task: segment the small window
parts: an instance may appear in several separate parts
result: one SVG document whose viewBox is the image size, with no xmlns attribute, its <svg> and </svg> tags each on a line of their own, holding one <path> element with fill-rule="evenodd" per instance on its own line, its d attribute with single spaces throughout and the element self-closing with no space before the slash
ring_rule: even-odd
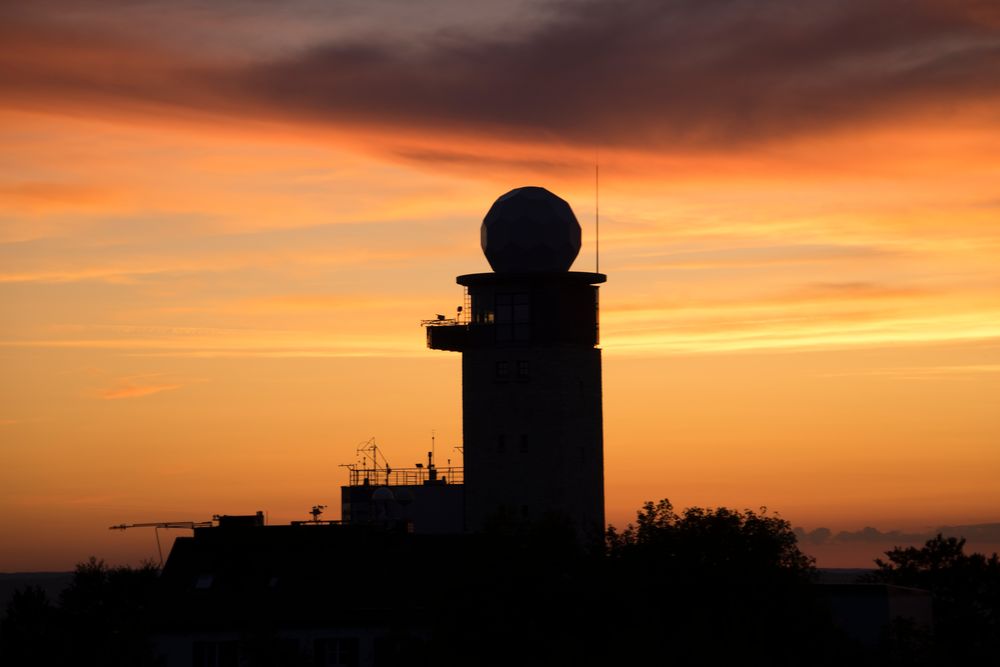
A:
<svg viewBox="0 0 1000 667">
<path fill-rule="evenodd" d="M 201 590 L 207 589 L 211 587 L 215 577 L 211 574 L 202 574 L 197 577 L 195 584 L 195 588 Z"/>
<path fill-rule="evenodd" d="M 499 434 L 497 442 L 497 453 L 501 454 L 505 453 L 506 449 L 506 439 L 505 434 Z"/>
<path fill-rule="evenodd" d="M 505 361 L 497 361 L 496 364 L 496 379 L 507 379 L 509 376 L 510 366 L 509 362 Z"/>
<path fill-rule="evenodd" d="M 521 508 L 521 515 L 522 519 L 528 519 L 529 517 L 529 509 L 527 505 L 522 505 Z"/>
<path fill-rule="evenodd" d="M 529 376 L 529 362 L 526 360 L 517 360 L 517 375 L 518 379 L 527 379 Z"/>
<path fill-rule="evenodd" d="M 522 434 L 520 438 L 520 453 L 528 453 L 528 438 L 527 434 Z"/>
<path fill-rule="evenodd" d="M 192 645 L 192 664 L 196 667 L 239 667 L 239 642 L 235 640 L 225 640 L 223 641 L 194 641 Z"/>
<path fill-rule="evenodd" d="M 328 638 L 316 639 L 314 643 L 314 665 L 328 667 L 357 667 L 359 663 L 359 639 L 355 637 L 344 637 L 342 638 Z"/>
</svg>

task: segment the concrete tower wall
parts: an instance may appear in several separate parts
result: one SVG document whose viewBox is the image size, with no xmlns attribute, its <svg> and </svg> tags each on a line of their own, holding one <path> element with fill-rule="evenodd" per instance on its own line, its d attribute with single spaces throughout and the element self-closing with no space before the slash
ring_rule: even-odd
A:
<svg viewBox="0 0 1000 667">
<path fill-rule="evenodd" d="M 599 537 L 604 527 L 603 486 L 603 439 L 600 349 L 565 346 L 531 346 L 468 350 L 463 355 L 463 418 L 467 529 L 480 530 L 492 520 L 532 520 L 565 517 L 574 523 L 580 536 L 588 541 Z"/>
</svg>

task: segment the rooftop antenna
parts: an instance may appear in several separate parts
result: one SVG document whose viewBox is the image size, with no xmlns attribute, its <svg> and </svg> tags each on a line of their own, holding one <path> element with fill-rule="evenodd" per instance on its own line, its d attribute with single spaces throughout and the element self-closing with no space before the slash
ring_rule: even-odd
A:
<svg viewBox="0 0 1000 667">
<path fill-rule="evenodd" d="M 340 523 L 342 522 L 339 520 L 326 520 L 320 518 L 327 506 L 324 504 L 318 504 L 313 506 L 309 513 L 312 518 L 307 520 L 301 520 L 291 521 L 290 525 L 294 526 L 313 525 L 332 525 Z"/>
<path fill-rule="evenodd" d="M 599 149 L 595 149 L 595 250 L 595 272 L 600 274 L 599 265 L 599 254 L 600 250 L 599 239 Z"/>
<path fill-rule="evenodd" d="M 370 482 L 377 483 L 377 473 L 384 471 L 386 478 L 385 484 L 388 485 L 392 471 L 391 467 L 387 459 L 376 443 L 374 436 L 367 441 L 360 444 L 356 450 L 356 455 L 361 455 L 361 469 L 365 476 L 365 484 Z M 378 459 L 380 454 L 385 468 L 380 468 Z M 371 462 L 371 469 L 367 468 L 369 458 Z M 371 472 L 372 478 L 368 477 L 369 469 Z"/>
<path fill-rule="evenodd" d="M 159 533 L 159 529 L 185 529 L 192 530 L 199 528 L 213 527 L 213 521 L 169 521 L 165 522 L 153 522 L 126 524 L 120 524 L 108 527 L 111 530 L 124 530 L 132 528 L 154 528 L 158 553 L 159 557 L 160 567 L 162 568 L 164 562 L 162 548 Z"/>
<path fill-rule="evenodd" d="M 437 471 L 434 463 L 434 459 L 436 451 L 436 431 L 432 429 L 432 450 L 428 454 L 428 468 L 429 480 L 433 482 L 437 479 Z"/>
</svg>

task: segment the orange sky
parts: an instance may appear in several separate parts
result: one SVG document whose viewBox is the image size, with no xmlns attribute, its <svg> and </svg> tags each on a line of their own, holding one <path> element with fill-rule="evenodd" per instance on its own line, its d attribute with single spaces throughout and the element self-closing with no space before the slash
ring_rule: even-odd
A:
<svg viewBox="0 0 1000 667">
<path fill-rule="evenodd" d="M 487 10 L 436 0 L 417 13 L 405 3 L 301 2 L 250 8 L 240 3 L 119 3 L 40 2 L 2 9 L 0 72 L 0 571 L 66 569 L 92 554 L 130 563 L 155 555 L 151 534 L 108 532 L 109 524 L 267 511 L 273 522 L 305 517 L 313 503 L 335 506 L 357 444 L 374 436 L 397 467 L 419 461 L 435 429 L 442 450 L 461 445 L 459 357 L 425 349 L 419 321 L 461 303 L 454 276 L 489 269 L 478 247 L 478 224 L 495 197 L 520 184 L 544 185 L 571 202 L 584 228 L 584 248 L 574 269 L 592 270 L 595 154 L 601 162 L 602 345 L 605 351 L 606 494 L 609 521 L 624 525 L 644 500 L 669 497 L 676 506 L 767 507 L 807 530 L 856 531 L 866 526 L 921 535 L 939 526 L 1000 523 L 1000 103 L 1000 12 L 989 2 L 880 3 L 877 8 L 816 2 L 702 3 L 521 2 Z M 822 564 L 864 564 L 890 543 L 810 544 Z M 1000 530 L 980 528 L 982 548 L 998 548 Z"/>
</svg>

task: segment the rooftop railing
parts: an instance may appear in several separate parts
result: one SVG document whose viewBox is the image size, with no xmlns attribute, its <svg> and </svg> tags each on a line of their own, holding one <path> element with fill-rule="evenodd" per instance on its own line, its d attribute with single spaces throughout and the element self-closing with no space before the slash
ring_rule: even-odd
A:
<svg viewBox="0 0 1000 667">
<path fill-rule="evenodd" d="M 349 486 L 401 486 L 422 485 L 426 483 L 435 484 L 462 484 L 464 480 L 464 469 L 460 466 L 454 466 L 436 467 L 432 469 L 425 467 L 401 468 L 362 468 L 349 466 Z"/>
</svg>

